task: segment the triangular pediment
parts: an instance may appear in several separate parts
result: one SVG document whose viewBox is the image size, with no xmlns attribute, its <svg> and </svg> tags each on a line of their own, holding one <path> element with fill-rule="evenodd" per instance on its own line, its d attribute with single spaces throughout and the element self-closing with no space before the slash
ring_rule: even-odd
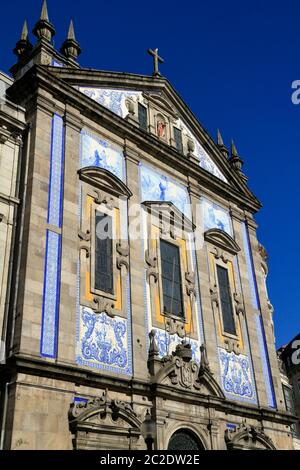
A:
<svg viewBox="0 0 300 470">
<path fill-rule="evenodd" d="M 188 139 L 194 141 L 194 149 L 191 153 L 195 156 L 194 162 L 198 161 L 199 167 L 218 180 L 250 200 L 258 210 L 260 206 L 259 202 L 248 188 L 246 184 L 224 156 L 218 146 L 207 133 L 190 109 L 177 93 L 168 80 L 162 77 L 156 77 L 116 72 L 110 72 L 91 69 L 75 69 L 59 67 L 46 67 L 49 72 L 70 85 L 90 99 L 128 121 L 129 110 L 126 103 L 128 99 L 145 105 L 149 105 L 159 109 L 170 121 L 171 125 L 180 129 L 185 137 L 185 143 Z M 170 135 L 164 143 L 175 149 L 176 147 Z M 149 133 L 152 137 L 156 137 L 153 128 Z M 187 151 L 183 154 L 188 158 Z M 135 111 L 135 118 L 137 121 L 137 115 Z"/>
</svg>

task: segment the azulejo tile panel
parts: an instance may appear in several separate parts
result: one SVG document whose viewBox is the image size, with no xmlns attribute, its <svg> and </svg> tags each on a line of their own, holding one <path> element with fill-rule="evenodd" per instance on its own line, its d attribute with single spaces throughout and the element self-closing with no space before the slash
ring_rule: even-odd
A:
<svg viewBox="0 0 300 470">
<path fill-rule="evenodd" d="M 119 90 L 98 88 L 84 87 L 80 87 L 79 90 L 87 96 L 108 109 L 123 118 L 128 114 L 128 110 L 125 103 L 127 98 L 131 98 L 134 102 L 135 101 L 142 97 L 142 93 L 138 91 Z"/>
<path fill-rule="evenodd" d="M 62 116 L 54 115 L 52 122 L 52 140 L 51 145 L 50 168 L 49 190 L 48 213 L 48 223 L 57 227 L 61 227 L 62 203 L 62 191 L 63 175 L 64 167 L 63 169 L 64 155 L 64 129 Z"/>
<path fill-rule="evenodd" d="M 189 196 L 185 187 L 180 185 L 171 178 L 156 171 L 146 165 L 140 164 L 140 173 L 141 193 L 142 201 L 167 201 L 171 202 L 184 214 L 189 218 L 191 218 L 191 212 Z"/>
<path fill-rule="evenodd" d="M 55 358 L 57 353 L 57 345 L 58 323 L 60 292 L 60 276 L 61 254 L 61 235 L 51 230 L 46 230 L 46 248 L 44 278 L 43 304 L 42 317 L 42 327 L 40 347 L 40 355 L 46 357 Z M 47 223 L 59 230 L 62 226 L 62 202 L 64 171 L 64 128 L 62 116 L 55 114 L 52 119 L 52 137 L 51 142 L 50 165 L 48 207 L 48 212 Z"/>
<path fill-rule="evenodd" d="M 121 148 L 103 139 L 101 139 L 85 131 L 81 132 L 81 158 L 80 167 L 96 166 L 97 167 L 106 169 L 123 181 L 125 181 L 125 162 L 123 153 Z"/>
<path fill-rule="evenodd" d="M 217 204 L 203 197 L 202 201 L 203 213 L 204 225 L 204 229 L 207 230 L 214 228 L 218 229 L 223 230 L 227 233 L 232 236 L 232 226 L 230 217 L 227 211 Z"/>
<path fill-rule="evenodd" d="M 238 399 L 241 401 L 248 401 L 256 404 L 256 393 L 249 360 L 247 356 L 241 354 L 237 356 L 234 352 L 228 353 L 224 348 L 219 348 L 219 354 L 221 377 L 221 382 L 223 390 L 226 396 L 231 399 Z"/>
<path fill-rule="evenodd" d="M 256 310 L 260 309 L 259 299 L 254 269 L 251 250 L 250 245 L 248 230 L 247 226 L 245 222 L 242 223 L 242 228 L 243 242 L 246 259 L 247 268 L 248 274 L 248 278 L 250 289 L 252 302 L 253 306 Z"/>
<path fill-rule="evenodd" d="M 109 317 L 106 313 L 97 314 L 87 307 L 80 306 L 80 319 L 79 338 L 77 356 L 77 362 L 80 364 L 120 373 L 131 374 L 132 372 L 131 362 L 129 354 L 130 348 L 130 337 L 128 330 L 127 320 L 123 318 L 115 316 L 114 318 Z"/>
<path fill-rule="evenodd" d="M 42 321 L 41 348 L 40 352 L 42 356 L 52 358 L 56 357 L 58 316 L 59 303 L 60 281 L 60 262 L 61 240 L 61 236 L 54 232 L 47 230 L 46 237 L 46 254 L 45 263 L 44 286 L 43 302 Z"/>
<path fill-rule="evenodd" d="M 155 338 L 159 354 L 159 357 L 164 357 L 164 356 L 172 354 L 173 350 L 174 352 L 178 343 L 179 345 L 183 340 L 177 334 L 171 335 L 167 332 L 158 328 L 154 328 L 155 332 Z M 191 347 L 193 356 L 193 360 L 198 363 L 200 363 L 201 354 L 200 351 L 199 342 L 195 340 L 187 338 L 184 339 L 191 344 Z"/>
</svg>

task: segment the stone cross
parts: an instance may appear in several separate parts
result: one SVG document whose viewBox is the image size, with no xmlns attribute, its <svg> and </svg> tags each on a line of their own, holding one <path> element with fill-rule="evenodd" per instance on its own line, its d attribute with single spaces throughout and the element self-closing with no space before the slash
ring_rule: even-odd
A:
<svg viewBox="0 0 300 470">
<path fill-rule="evenodd" d="M 161 73 L 159 71 L 158 64 L 160 63 L 164 63 L 164 59 L 161 58 L 158 54 L 158 48 L 157 48 L 153 50 L 152 49 L 148 49 L 148 53 L 153 56 L 154 68 L 153 76 L 156 77 L 160 77 L 161 75 Z"/>
</svg>

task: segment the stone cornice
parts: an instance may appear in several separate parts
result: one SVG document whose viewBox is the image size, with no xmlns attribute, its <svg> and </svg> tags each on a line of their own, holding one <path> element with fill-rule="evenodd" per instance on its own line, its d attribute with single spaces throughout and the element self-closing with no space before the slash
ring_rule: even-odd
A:
<svg viewBox="0 0 300 470">
<path fill-rule="evenodd" d="M 266 420 L 282 424 L 289 425 L 297 421 L 297 418 L 288 413 L 241 403 L 234 402 L 209 395 L 201 395 L 187 390 L 183 395 L 182 390 L 170 386 L 153 384 L 121 376 L 115 377 L 98 373 L 88 369 L 82 369 L 75 365 L 65 364 L 55 364 L 36 357 L 29 356 L 19 353 L 8 359 L 6 365 L 0 365 L 0 371 L 4 381 L 12 376 L 19 373 L 65 381 L 78 384 L 101 389 L 109 388 L 110 390 L 127 393 L 130 392 L 141 396 L 148 395 L 150 399 L 158 397 L 178 401 L 182 403 L 190 403 L 212 408 L 221 412 L 259 420 Z"/>
<path fill-rule="evenodd" d="M 261 206 L 258 200 L 249 191 L 250 195 L 248 196 L 243 192 L 220 180 L 188 159 L 178 158 L 178 152 L 174 149 L 166 144 L 132 125 L 106 108 L 95 102 L 73 87 L 52 75 L 49 76 L 49 67 L 35 66 L 27 72 L 21 80 L 16 81 L 10 89 L 11 95 L 18 100 L 22 100 L 25 95 L 33 95 L 39 86 L 44 88 L 51 93 L 56 98 L 70 104 L 84 115 L 93 120 L 122 137 L 132 140 L 138 146 L 162 162 L 169 165 L 172 169 L 175 165 L 181 173 L 187 176 L 189 175 L 196 179 L 202 185 L 211 188 L 213 192 L 218 194 L 228 200 L 229 199 L 251 212 L 257 212 Z"/>
</svg>

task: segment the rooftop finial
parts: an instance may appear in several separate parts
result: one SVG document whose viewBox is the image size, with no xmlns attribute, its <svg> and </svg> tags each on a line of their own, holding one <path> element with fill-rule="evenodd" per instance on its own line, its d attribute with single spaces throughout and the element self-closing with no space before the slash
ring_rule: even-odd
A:
<svg viewBox="0 0 300 470">
<path fill-rule="evenodd" d="M 48 21 L 49 23 L 49 18 L 47 6 L 47 2 L 48 1 L 44 0 L 42 8 L 41 15 L 40 19 L 43 20 Z"/>
<path fill-rule="evenodd" d="M 73 20 L 71 20 L 70 23 L 68 33 L 67 39 L 76 41 L 76 37 L 75 36 Z"/>
<path fill-rule="evenodd" d="M 244 163 L 242 159 L 238 154 L 236 146 L 233 140 L 231 142 L 231 156 L 229 159 L 229 161 L 232 166 L 237 172 L 243 180 L 246 183 L 248 178 L 243 174 L 242 169 Z"/>
<path fill-rule="evenodd" d="M 236 147 L 236 146 L 233 140 L 231 142 L 231 155 L 234 157 L 238 157 L 238 153 Z"/>
<path fill-rule="evenodd" d="M 218 128 L 217 133 L 217 144 L 220 150 L 226 159 L 227 159 L 229 153 L 224 143 L 220 130 Z"/>
<path fill-rule="evenodd" d="M 28 37 L 28 29 L 26 20 L 25 19 L 24 23 L 19 41 L 17 42 L 16 46 L 13 50 L 14 54 L 18 56 L 19 60 L 29 53 L 32 49 L 33 46 L 31 44 Z"/>
<path fill-rule="evenodd" d="M 54 27 L 49 20 L 49 18 L 46 0 L 44 0 L 43 6 L 42 7 L 41 16 L 39 20 L 36 24 L 33 31 L 33 34 L 40 40 L 44 39 L 50 42 L 55 34 L 55 29 Z"/>
<path fill-rule="evenodd" d="M 61 48 L 61 51 L 63 55 L 69 59 L 74 60 L 76 60 L 80 54 L 81 53 L 81 49 L 80 45 L 76 39 L 74 29 L 73 21 L 71 19 L 70 23 L 67 38 L 63 44 Z"/>
<path fill-rule="evenodd" d="M 23 40 L 27 41 L 28 39 L 28 31 L 27 22 L 25 19 L 24 23 L 20 39 Z"/>
</svg>

